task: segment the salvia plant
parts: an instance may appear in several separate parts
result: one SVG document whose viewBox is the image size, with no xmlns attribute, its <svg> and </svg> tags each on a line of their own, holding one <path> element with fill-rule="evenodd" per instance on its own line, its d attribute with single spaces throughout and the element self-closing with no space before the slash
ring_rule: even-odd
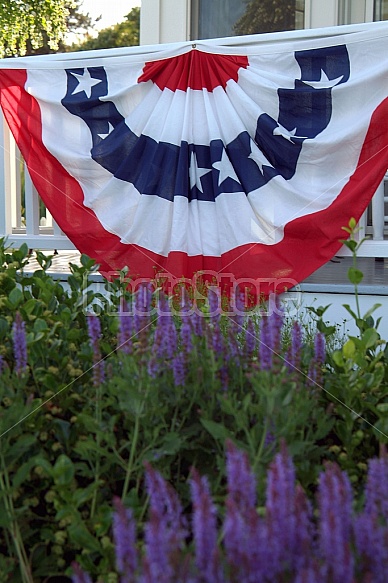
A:
<svg viewBox="0 0 388 583">
<path fill-rule="evenodd" d="M 121 583 L 232 583 L 240 581 L 247 583 L 385 583 L 388 570 L 388 457 L 384 449 L 380 457 L 369 461 L 364 508 L 356 514 L 353 509 L 353 494 L 348 476 L 335 464 L 328 464 L 320 474 L 316 498 L 316 512 L 301 486 L 296 482 L 295 468 L 284 444 L 271 463 L 267 472 L 265 506 L 258 509 L 256 478 L 245 453 L 228 441 L 226 458 L 227 478 L 227 494 L 223 508 L 217 508 L 211 496 L 208 480 L 193 469 L 190 479 L 192 510 L 190 516 L 184 512 L 177 494 L 170 484 L 148 464 L 146 470 L 146 487 L 149 498 L 149 516 L 142 530 L 138 529 L 132 512 L 116 498 L 113 525 L 117 569 Z M 91 578 L 74 563 L 73 583 L 91 582 Z"/>
<path fill-rule="evenodd" d="M 317 325 L 307 333 L 300 321 L 288 321 L 278 300 L 246 313 L 242 295 L 230 299 L 230 305 L 211 288 L 206 301 L 203 297 L 197 306 L 184 290 L 172 298 L 144 283 L 135 293 L 129 293 L 126 278 L 104 283 L 105 295 L 89 287 L 94 268 L 89 258 L 81 256 L 81 266 L 72 265 L 67 290 L 46 272 L 52 260 L 37 252 L 40 269 L 27 275 L 28 247 L 8 251 L 0 244 L 0 583 L 56 583 L 64 573 L 69 581 L 70 564 L 77 559 L 79 576 L 107 583 L 116 583 L 110 528 L 113 496 L 117 520 L 133 518 L 126 538 L 138 541 L 119 569 L 124 582 L 134 572 L 139 580 L 163 580 L 162 572 L 181 581 L 212 580 L 243 580 L 253 564 L 269 563 L 265 551 L 250 554 L 253 539 L 271 544 L 273 564 L 266 567 L 268 576 L 312 582 L 334 547 L 320 541 L 319 504 L 311 508 L 323 464 L 327 463 L 327 491 L 341 480 L 341 505 L 345 512 L 352 494 L 341 471 L 346 470 L 357 508 L 362 504 L 368 459 L 376 456 L 388 433 L 386 343 L 382 340 L 368 315 L 358 337 L 350 337 L 332 349 L 331 328 L 323 322 L 325 308 L 316 310 Z M 380 537 L 382 498 L 378 476 L 365 489 L 370 514 L 356 513 L 337 535 L 338 541 L 351 536 L 351 554 L 343 543 L 341 554 L 358 577 L 371 554 L 355 554 L 355 545 L 371 549 Z M 302 547 L 315 540 L 313 555 L 318 561 L 302 565 L 297 562 L 293 544 Z M 283 441 L 293 461 L 273 466 L 265 481 L 267 468 Z M 289 509 L 296 502 L 299 529 L 291 541 L 282 525 L 284 520 L 297 520 Z M 277 475 L 283 475 L 287 464 L 287 493 L 278 507 Z M 238 461 L 229 445 L 225 464 L 225 445 L 230 439 L 247 454 Z M 149 497 L 151 501 L 148 527 L 142 529 Z M 282 576 L 277 572 L 279 562 L 289 565 Z M 161 475 L 176 488 L 177 495 L 161 480 Z M 226 477 L 229 481 L 228 502 L 224 503 Z M 192 466 L 198 468 L 187 483 L 185 479 Z M 143 485 L 144 463 L 147 468 L 147 483 Z M 116 545 L 130 546 L 121 536 Z M 330 518 L 336 525 L 337 513 Z"/>
</svg>

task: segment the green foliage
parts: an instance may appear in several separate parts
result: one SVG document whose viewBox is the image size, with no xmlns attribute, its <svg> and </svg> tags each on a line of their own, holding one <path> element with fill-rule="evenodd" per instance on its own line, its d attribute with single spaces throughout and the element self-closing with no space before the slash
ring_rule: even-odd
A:
<svg viewBox="0 0 388 583">
<path fill-rule="evenodd" d="M 219 358 L 211 348 L 208 334 L 196 337 L 187 362 L 188 370 L 185 386 L 176 386 L 170 363 L 164 362 L 155 376 L 150 375 L 149 364 L 154 354 L 153 338 L 157 316 L 153 315 L 144 335 L 135 338 L 131 355 L 117 349 L 118 317 L 116 311 L 120 299 L 131 300 L 125 277 L 106 283 L 104 295 L 92 289 L 89 275 L 96 270 L 92 260 L 82 255 L 80 268 L 72 264 L 67 290 L 46 273 L 52 259 L 37 251 L 36 257 L 41 268 L 29 276 L 24 271 L 29 258 L 27 244 L 18 249 L 7 249 L 3 240 L 0 246 L 0 403 L 0 582 L 53 583 L 66 572 L 75 558 L 97 581 L 114 581 L 114 556 L 111 538 L 111 500 L 115 494 L 131 506 L 139 523 L 145 519 L 147 504 L 143 483 L 143 465 L 148 461 L 174 484 L 185 504 L 189 504 L 186 479 L 193 465 L 208 475 L 217 503 L 225 498 L 225 439 L 230 438 L 247 453 L 258 476 L 262 496 L 265 470 L 284 439 L 296 465 L 298 480 L 311 496 L 316 489 L 317 477 L 325 460 L 337 461 L 349 474 L 353 483 L 361 489 L 366 473 L 365 460 L 376 455 L 388 432 L 388 396 L 387 349 L 368 313 L 359 328 L 361 335 L 348 337 L 340 347 L 328 352 L 321 385 L 313 385 L 308 377 L 313 351 L 310 341 L 303 344 L 300 371 L 289 372 L 282 356 L 274 357 L 272 370 L 261 370 L 257 352 L 226 363 L 228 390 L 224 387 Z M 102 333 L 100 348 L 103 357 L 107 356 L 105 383 L 93 385 L 94 354 L 87 333 L 87 312 L 98 312 Z M 29 364 L 23 373 L 16 374 L 11 330 L 18 312 L 25 324 Z M 245 330 L 230 335 L 231 320 L 225 316 L 219 324 L 225 339 L 244 347 Z M 330 338 L 334 331 L 322 321 L 326 308 L 315 308 L 318 329 Z M 259 335 L 259 319 L 254 320 Z M 210 315 L 205 318 L 211 329 Z"/>
<path fill-rule="evenodd" d="M 67 50 L 74 51 L 80 51 L 102 49 L 106 48 L 135 46 L 139 45 L 140 23 L 140 8 L 135 6 L 126 17 L 124 21 L 100 31 L 96 37 L 88 36 L 85 41 L 79 44 L 74 44 Z"/>
<path fill-rule="evenodd" d="M 0 3 L 0 57 L 26 54 L 29 42 L 32 49 L 36 49 L 47 41 L 48 45 L 51 49 L 57 49 L 59 43 L 66 31 L 66 19 L 69 14 L 69 8 L 74 4 L 70 0 L 30 0 L 26 2 L 19 0 L 5 0 Z"/>
<path fill-rule="evenodd" d="M 291 30 L 295 30 L 295 0 L 246 0 L 247 6 L 245 12 L 235 25 L 234 29 L 237 35 L 264 33 Z"/>
</svg>

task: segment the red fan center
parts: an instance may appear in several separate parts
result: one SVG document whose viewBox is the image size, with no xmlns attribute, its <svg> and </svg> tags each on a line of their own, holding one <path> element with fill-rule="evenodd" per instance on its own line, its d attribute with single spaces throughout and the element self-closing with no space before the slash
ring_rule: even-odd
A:
<svg viewBox="0 0 388 583">
<path fill-rule="evenodd" d="M 231 80 L 237 81 L 238 77 L 238 72 L 240 68 L 247 68 L 248 64 L 247 56 L 223 55 L 204 53 L 197 50 L 193 50 L 185 54 L 175 57 L 152 62 L 147 62 L 143 69 L 143 73 L 138 80 L 140 82 L 151 80 L 162 90 L 167 88 L 173 91 L 180 90 L 185 91 L 189 88 L 196 90 L 206 89 L 210 92 L 218 86 L 225 88 L 228 81 Z"/>
</svg>

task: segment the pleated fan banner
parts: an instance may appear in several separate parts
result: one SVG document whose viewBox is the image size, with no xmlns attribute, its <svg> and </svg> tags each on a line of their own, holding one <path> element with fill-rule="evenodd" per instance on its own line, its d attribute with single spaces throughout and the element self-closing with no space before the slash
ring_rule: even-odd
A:
<svg viewBox="0 0 388 583">
<path fill-rule="evenodd" d="M 251 282 L 262 293 L 292 287 L 329 260 L 339 249 L 350 217 L 360 218 L 388 168 L 388 23 L 375 24 L 192 43 L 0 60 L 0 90 L 2 110 L 24 157 L 37 190 L 58 224 L 80 251 L 93 257 L 106 275 L 127 265 L 132 279 L 161 277 L 192 280 L 200 273 L 213 275 L 222 284 Z"/>
</svg>

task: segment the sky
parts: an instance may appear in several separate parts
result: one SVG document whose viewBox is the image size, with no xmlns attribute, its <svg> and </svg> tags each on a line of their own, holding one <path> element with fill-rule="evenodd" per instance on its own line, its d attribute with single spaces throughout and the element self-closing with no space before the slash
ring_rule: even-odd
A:
<svg viewBox="0 0 388 583">
<path fill-rule="evenodd" d="M 81 12 L 88 13 L 90 14 L 92 18 L 96 18 L 102 14 L 102 18 L 96 25 L 96 30 L 100 30 L 107 27 L 115 24 L 124 20 L 125 15 L 129 13 L 133 7 L 140 6 L 140 0 L 83 0 L 81 7 Z"/>
</svg>

